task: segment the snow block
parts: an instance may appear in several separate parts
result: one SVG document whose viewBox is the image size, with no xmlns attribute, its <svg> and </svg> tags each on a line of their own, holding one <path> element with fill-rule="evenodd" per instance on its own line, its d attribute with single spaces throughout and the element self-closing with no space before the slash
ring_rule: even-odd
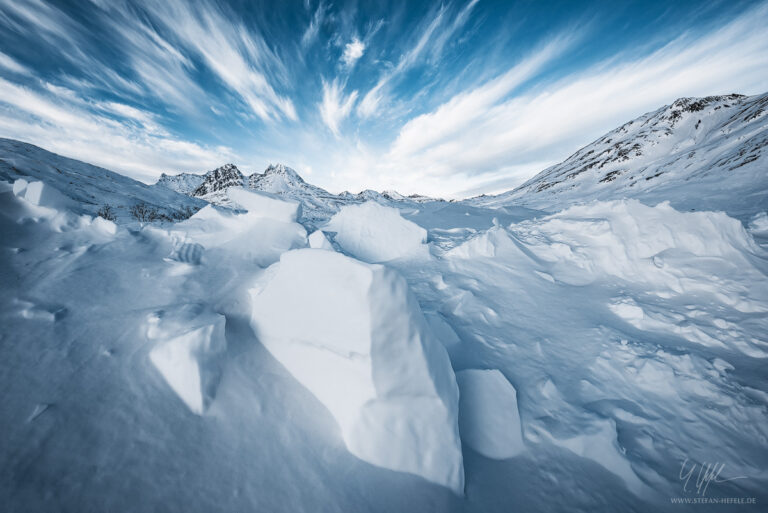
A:
<svg viewBox="0 0 768 513">
<path fill-rule="evenodd" d="M 213 400 L 221 377 L 223 358 L 226 350 L 225 327 L 225 319 L 222 315 L 211 312 L 201 305 L 186 305 L 176 310 L 155 312 L 148 320 L 147 337 L 157 343 L 149 355 L 151 361 L 172 389 L 194 414 L 202 415 Z"/>
<path fill-rule="evenodd" d="M 250 216 L 266 218 L 284 222 L 295 222 L 301 215 L 300 205 L 298 202 L 282 200 L 262 193 L 253 192 L 240 188 L 233 187 L 227 190 L 228 197 L 232 202 L 246 210 Z"/>
<path fill-rule="evenodd" d="M 294 376 L 328 408 L 340 427 L 345 444 L 351 453 L 369 463 L 392 470 L 413 473 L 462 495 L 464 479 L 461 447 L 458 430 L 458 389 L 447 353 L 434 337 L 404 279 L 393 270 L 380 265 L 369 265 L 335 252 L 313 249 L 300 249 L 283 254 L 279 262 L 271 266 L 252 290 L 251 324 L 260 341 Z"/>
<path fill-rule="evenodd" d="M 318 230 L 309 235 L 308 240 L 309 246 L 310 248 L 332 250 L 334 249 L 322 231 Z"/>
<path fill-rule="evenodd" d="M 35 205 L 52 208 L 66 208 L 71 202 L 56 189 L 40 181 L 29 182 L 24 189 L 24 199 Z"/>
<path fill-rule="evenodd" d="M 456 376 L 460 391 L 459 423 L 462 440 L 473 449 L 486 457 L 494 459 L 504 459 L 516 456 L 524 450 L 524 445 L 515 389 L 498 370 L 472 370 L 459 371 Z"/>
<path fill-rule="evenodd" d="M 24 194 L 28 185 L 28 181 L 24 179 L 20 178 L 14 181 L 12 189 L 14 195 L 22 198 Z"/>
<path fill-rule="evenodd" d="M 371 200 L 360 205 L 345 206 L 331 218 L 324 230 L 338 233 L 334 239 L 345 251 L 364 261 L 372 263 L 381 263 L 400 258 L 428 258 L 429 251 L 426 245 L 427 231 L 409 220 L 402 218 L 399 209 L 383 206 Z"/>
</svg>

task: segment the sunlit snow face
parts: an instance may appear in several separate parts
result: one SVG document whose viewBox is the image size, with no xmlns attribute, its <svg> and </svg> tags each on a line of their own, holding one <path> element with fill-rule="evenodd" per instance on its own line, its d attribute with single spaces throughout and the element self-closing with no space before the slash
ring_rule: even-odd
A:
<svg viewBox="0 0 768 513">
<path fill-rule="evenodd" d="M 768 6 L 746 1 L 706 6 L 693 2 L 635 2 L 606 10 L 599 1 L 521 4 L 484 1 L 357 3 L 308 0 L 304 2 L 155 2 L 59 4 L 27 1 L 0 2 L 0 135 L 45 144 L 47 148 L 151 182 L 162 172 L 202 171 L 233 161 L 245 172 L 262 171 L 268 162 L 284 162 L 329 191 L 373 189 L 454 197 L 509 189 L 620 123 L 681 97 L 735 92 L 754 94 L 768 82 Z"/>
</svg>

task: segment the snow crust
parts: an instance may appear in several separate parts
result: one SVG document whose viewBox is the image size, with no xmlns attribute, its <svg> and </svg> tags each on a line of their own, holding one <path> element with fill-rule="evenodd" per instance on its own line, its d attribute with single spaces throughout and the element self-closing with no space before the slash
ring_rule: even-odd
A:
<svg viewBox="0 0 768 513">
<path fill-rule="evenodd" d="M 428 258 L 429 251 L 426 245 L 427 231 L 416 224 L 403 218 L 398 209 L 381 205 L 373 200 L 362 204 L 346 206 L 333 216 L 324 228 L 327 231 L 336 232 L 335 241 L 347 252 L 364 261 L 372 263 L 381 263 L 403 258 Z"/>
<path fill-rule="evenodd" d="M 458 390 L 446 351 L 434 338 L 404 280 L 395 271 L 379 265 L 369 265 L 337 253 L 313 249 L 286 252 L 252 291 L 251 323 L 260 341 L 291 373 L 329 409 L 340 426 L 345 443 L 351 453 L 372 464 L 395 470 L 417 474 L 462 494 L 464 479 L 461 450 L 457 425 Z"/>
</svg>

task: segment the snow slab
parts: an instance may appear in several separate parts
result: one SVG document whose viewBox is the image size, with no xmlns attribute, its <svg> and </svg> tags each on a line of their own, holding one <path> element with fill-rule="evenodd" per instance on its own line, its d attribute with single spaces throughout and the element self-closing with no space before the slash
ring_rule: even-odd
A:
<svg viewBox="0 0 768 513">
<path fill-rule="evenodd" d="M 149 355 L 151 361 L 161 374 L 167 383 L 194 414 L 202 415 L 213 400 L 222 374 L 222 359 L 226 349 L 225 331 L 225 316 L 208 311 L 204 305 L 192 304 L 168 310 L 157 311 L 149 316 L 146 336 L 156 344 Z"/>
<path fill-rule="evenodd" d="M 372 200 L 362 204 L 345 206 L 333 216 L 325 227 L 325 231 L 336 232 L 335 240 L 345 251 L 362 260 L 371 263 L 381 263 L 402 258 L 428 258 L 427 231 L 416 224 L 403 218 L 397 208 L 386 207 Z"/>
<path fill-rule="evenodd" d="M 289 223 L 296 222 L 301 214 L 301 206 L 298 202 L 280 199 L 263 193 L 248 191 L 243 188 L 232 187 L 227 190 L 227 195 L 230 201 L 246 210 L 250 216 L 266 218 Z"/>
<path fill-rule="evenodd" d="M 291 249 L 299 248 L 307 246 L 306 231 L 302 225 L 291 221 L 285 221 L 294 215 L 276 215 L 282 219 L 275 219 L 252 213 L 239 214 L 208 205 L 186 220 L 173 226 L 171 230 L 177 238 L 188 244 L 198 244 L 201 257 L 203 250 L 215 248 L 223 255 L 237 256 L 265 267 L 277 261 L 282 253 Z M 279 210 L 286 207 L 276 206 L 276 203 L 269 203 Z M 170 257 L 176 259 L 178 254 Z M 266 198 L 271 202 L 276 200 Z M 246 194 L 255 194 L 242 191 Z"/>
<path fill-rule="evenodd" d="M 338 253 L 314 249 L 301 249 L 283 254 L 279 263 L 269 268 L 253 290 L 251 324 L 260 341 L 293 375 L 327 407 L 339 424 L 344 442 L 351 453 L 369 463 L 393 470 L 412 473 L 462 494 L 464 482 L 463 464 L 457 423 L 458 389 L 447 353 L 434 337 L 404 279 L 391 268 L 363 263 Z"/>
<path fill-rule="evenodd" d="M 455 373 L 460 391 L 459 422 L 462 441 L 486 457 L 494 459 L 507 459 L 520 454 L 525 448 L 518 408 L 516 391 L 502 373 L 495 369 L 489 370 L 471 369 Z"/>
</svg>

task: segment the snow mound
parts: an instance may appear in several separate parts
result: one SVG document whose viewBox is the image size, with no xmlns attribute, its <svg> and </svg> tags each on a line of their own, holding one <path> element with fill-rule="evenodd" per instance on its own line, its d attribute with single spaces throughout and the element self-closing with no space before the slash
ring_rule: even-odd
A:
<svg viewBox="0 0 768 513">
<path fill-rule="evenodd" d="M 456 377 L 460 391 L 459 421 L 462 440 L 479 453 L 491 459 L 504 459 L 516 456 L 525 449 L 517 403 L 516 390 L 498 370 L 483 370 L 474 369 L 457 372 Z"/>
<path fill-rule="evenodd" d="M 481 257 L 496 257 L 502 255 L 508 255 L 514 252 L 520 252 L 513 237 L 507 230 L 500 226 L 495 226 L 487 230 L 452 249 L 447 252 L 446 256 L 450 258 L 470 259 Z"/>
<path fill-rule="evenodd" d="M 414 223 L 402 218 L 398 209 L 384 206 L 373 201 L 369 201 L 360 205 L 345 206 L 331 218 L 324 230 L 337 232 L 335 240 L 343 249 L 361 260 L 372 263 L 380 263 L 402 258 L 428 258 L 429 252 L 426 243 L 427 231 Z"/>
<path fill-rule="evenodd" d="M 584 285 L 612 277 L 629 282 L 664 297 L 674 294 L 708 294 L 725 304 L 743 312 L 763 311 L 768 297 L 764 275 L 752 264 L 752 256 L 764 253 L 738 221 L 721 212 L 679 212 L 665 202 L 653 207 L 647 206 L 635 200 L 594 202 L 570 208 L 541 220 L 524 222 L 510 227 L 514 234 L 537 258 L 546 263 L 547 271 L 557 279 L 571 285 Z"/>
<path fill-rule="evenodd" d="M 193 304 L 183 306 L 174 310 L 154 312 L 148 319 L 147 337 L 156 343 L 149 355 L 150 359 L 167 383 L 189 408 L 194 413 L 202 415 L 213 400 L 222 374 L 222 360 L 226 350 L 225 327 L 225 318 L 221 315 L 209 311 L 202 305 Z"/>
<path fill-rule="evenodd" d="M 458 391 L 450 362 L 444 348 L 436 341 L 404 279 L 394 271 L 383 266 L 366 264 L 337 253 L 313 249 L 301 249 L 283 254 L 279 263 L 270 267 L 252 292 L 251 324 L 260 341 L 293 375 L 327 407 L 339 424 L 345 444 L 351 453 L 369 463 L 393 470 L 414 473 L 462 494 L 464 476 L 457 422 Z"/>
<path fill-rule="evenodd" d="M 317 230 L 308 236 L 308 242 L 310 248 L 320 249 L 333 250 L 333 247 L 326 237 L 322 231 Z"/>
<path fill-rule="evenodd" d="M 288 223 L 295 222 L 300 216 L 300 205 L 298 202 L 282 200 L 262 193 L 253 192 L 240 188 L 228 188 L 227 195 L 230 201 L 246 210 L 250 216 L 272 219 Z"/>
</svg>

